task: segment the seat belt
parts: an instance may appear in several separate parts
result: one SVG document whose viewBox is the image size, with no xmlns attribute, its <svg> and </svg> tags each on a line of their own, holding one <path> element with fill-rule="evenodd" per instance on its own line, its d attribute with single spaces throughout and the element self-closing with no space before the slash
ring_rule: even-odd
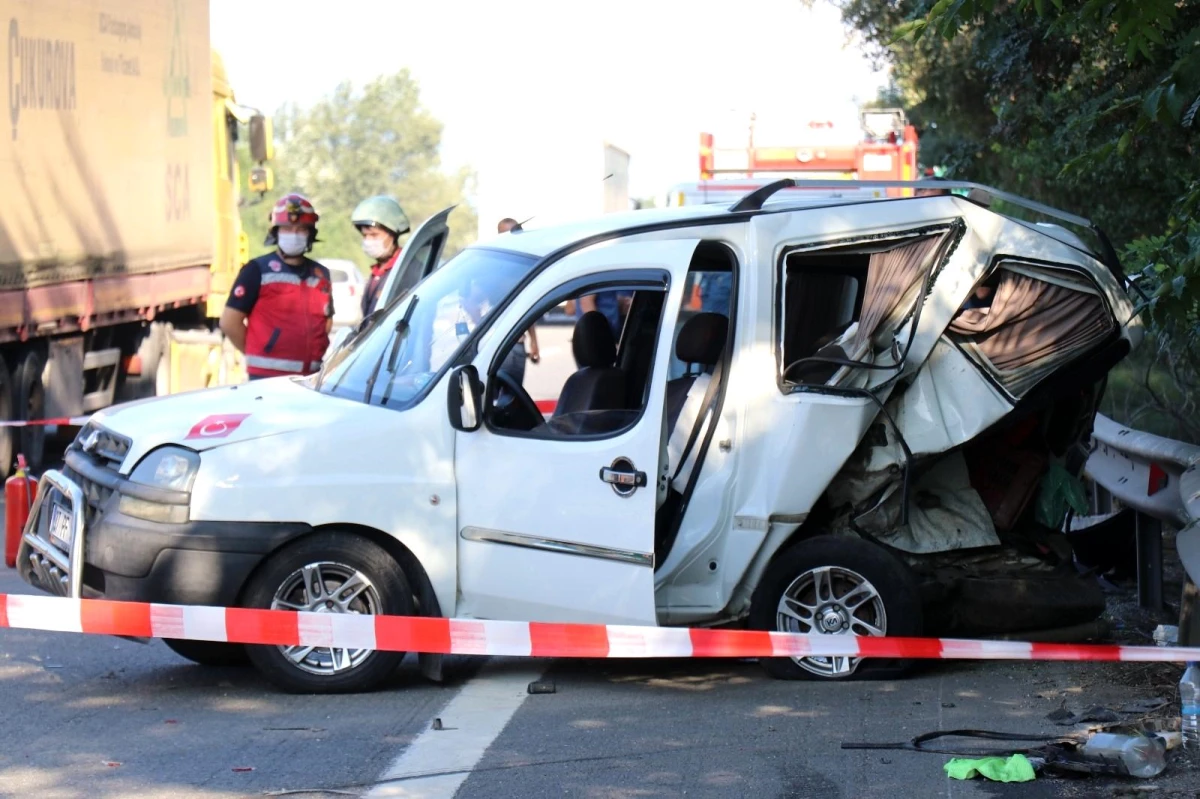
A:
<svg viewBox="0 0 1200 799">
<path fill-rule="evenodd" d="M 697 421 L 692 430 L 681 454 L 679 462 L 670 480 L 673 485 L 689 456 L 703 428 L 709 407 L 713 399 L 723 371 L 724 358 L 716 366 L 702 401 L 702 408 Z"/>
</svg>

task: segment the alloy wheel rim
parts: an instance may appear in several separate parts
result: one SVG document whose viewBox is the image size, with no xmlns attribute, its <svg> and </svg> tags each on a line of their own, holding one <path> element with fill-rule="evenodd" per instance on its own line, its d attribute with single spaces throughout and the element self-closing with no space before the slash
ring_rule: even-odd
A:
<svg viewBox="0 0 1200 799">
<path fill-rule="evenodd" d="M 776 612 L 777 631 L 813 635 L 839 635 L 886 636 L 887 618 L 882 596 L 868 579 L 853 570 L 836 566 L 823 566 L 806 571 L 795 578 L 782 593 Z M 797 665 L 818 676 L 836 678 L 845 677 L 856 672 L 862 658 L 842 656 L 820 657 L 791 658 Z"/>
<path fill-rule="evenodd" d="M 291 573 L 279 586 L 272 600 L 271 609 L 361 615 L 379 615 L 382 605 L 378 590 L 366 575 L 350 566 L 332 561 L 321 561 L 307 564 Z M 292 665 L 307 673 L 319 676 L 331 676 L 347 672 L 359 667 L 374 655 L 374 650 L 341 648 L 316 647 L 307 645 L 288 646 L 280 645 L 279 649 Z"/>
</svg>

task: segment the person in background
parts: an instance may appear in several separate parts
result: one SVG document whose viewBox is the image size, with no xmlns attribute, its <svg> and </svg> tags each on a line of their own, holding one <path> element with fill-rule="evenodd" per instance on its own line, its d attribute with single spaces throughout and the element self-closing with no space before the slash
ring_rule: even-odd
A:
<svg viewBox="0 0 1200 799">
<path fill-rule="evenodd" d="M 535 326 L 531 326 L 527 332 L 515 343 L 504 361 L 503 369 L 514 377 L 518 383 L 522 383 L 525 371 L 525 362 L 527 358 L 535 364 L 540 362 L 540 355 Z M 523 230 L 519 222 L 509 216 L 500 220 L 497 226 L 498 233 L 519 232 Z"/>
<path fill-rule="evenodd" d="M 237 350 L 244 352 L 247 371 L 251 380 L 275 376 L 312 374 L 318 370 L 328 345 L 334 312 L 329 269 L 306 257 L 316 240 L 319 216 L 311 202 L 301 195 L 293 193 L 282 197 L 274 206 L 270 217 L 271 227 L 264 244 L 275 246 L 275 250 L 250 261 L 242 267 L 232 287 L 220 320 L 220 328 Z"/>
<path fill-rule="evenodd" d="M 390 271 L 399 259 L 402 249 L 399 245 L 399 237 L 410 231 L 409 220 L 398 201 L 387 195 L 378 195 L 363 200 L 352 212 L 352 222 L 362 235 L 362 246 L 364 253 L 375 261 L 371 268 L 371 276 L 364 291 L 362 302 L 362 312 L 364 319 L 376 308 L 380 291 Z"/>
</svg>

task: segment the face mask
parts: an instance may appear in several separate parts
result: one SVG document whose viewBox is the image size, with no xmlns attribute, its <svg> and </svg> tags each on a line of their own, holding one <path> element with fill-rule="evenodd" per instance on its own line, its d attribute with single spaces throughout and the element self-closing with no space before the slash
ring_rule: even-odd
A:
<svg viewBox="0 0 1200 799">
<path fill-rule="evenodd" d="M 382 259 L 389 252 L 390 248 L 386 240 L 371 238 L 364 238 L 362 242 L 362 248 L 365 254 L 370 258 L 377 261 Z"/>
<path fill-rule="evenodd" d="M 281 232 L 278 236 L 278 249 L 286 256 L 297 256 L 301 255 L 306 251 L 308 244 L 308 238 L 307 234 L 299 234 L 295 233 Z"/>
</svg>

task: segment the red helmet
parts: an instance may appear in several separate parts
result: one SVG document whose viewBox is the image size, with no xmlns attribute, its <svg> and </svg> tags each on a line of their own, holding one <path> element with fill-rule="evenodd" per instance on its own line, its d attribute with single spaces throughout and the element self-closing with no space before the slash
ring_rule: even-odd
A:
<svg viewBox="0 0 1200 799">
<path fill-rule="evenodd" d="M 288 224 L 302 224 L 315 227 L 319 217 L 312 203 L 305 197 L 297 193 L 291 193 L 279 199 L 273 207 L 270 219 L 272 226 Z"/>
</svg>

